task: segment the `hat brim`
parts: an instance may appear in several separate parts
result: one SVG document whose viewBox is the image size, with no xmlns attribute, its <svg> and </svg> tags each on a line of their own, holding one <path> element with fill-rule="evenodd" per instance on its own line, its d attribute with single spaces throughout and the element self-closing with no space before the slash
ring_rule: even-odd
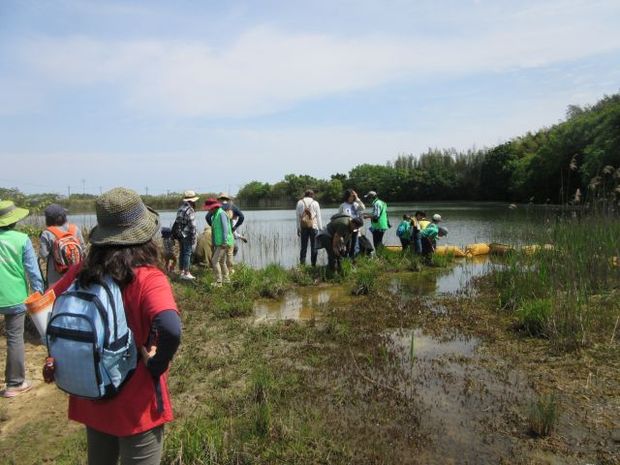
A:
<svg viewBox="0 0 620 465">
<path fill-rule="evenodd" d="M 156 211 L 147 206 L 147 211 L 143 218 L 135 224 L 128 227 L 117 226 L 105 227 L 98 225 L 93 228 L 90 233 L 89 238 L 90 243 L 94 245 L 117 245 L 121 246 L 132 245 L 137 245 L 145 243 L 152 239 L 159 230 L 160 226 L 159 215 Z"/>
<path fill-rule="evenodd" d="M 29 215 L 29 210 L 22 208 L 16 207 L 8 214 L 0 218 L 0 227 L 5 227 L 13 224 L 23 219 Z"/>
<path fill-rule="evenodd" d="M 197 195 L 196 197 L 184 198 L 183 201 L 196 202 L 199 198 Z"/>
<path fill-rule="evenodd" d="M 218 208 L 222 207 L 222 204 L 218 202 L 216 203 L 205 204 L 202 208 L 206 211 L 210 210 L 214 208 Z"/>
</svg>

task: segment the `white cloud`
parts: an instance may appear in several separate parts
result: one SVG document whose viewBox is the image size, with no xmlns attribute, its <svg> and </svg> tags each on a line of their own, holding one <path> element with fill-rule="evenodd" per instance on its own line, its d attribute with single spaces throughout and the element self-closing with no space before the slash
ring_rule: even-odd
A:
<svg viewBox="0 0 620 465">
<path fill-rule="evenodd" d="M 163 115 L 223 117 L 244 117 L 273 113 L 307 100 L 384 85 L 398 80 L 461 76 L 481 72 L 495 72 L 527 67 L 537 67 L 620 49 L 620 31 L 612 24 L 607 24 L 600 15 L 619 10 L 613 6 L 593 14 L 584 3 L 572 2 L 572 9 L 559 10 L 551 8 L 529 10 L 507 17 L 499 24 L 472 30 L 465 36 L 447 34 L 440 38 L 372 36 L 348 38 L 319 34 L 292 33 L 265 27 L 258 27 L 241 34 L 226 46 L 217 46 L 195 40 L 105 40 L 86 37 L 41 38 L 27 42 L 21 48 L 22 58 L 39 75 L 45 76 L 45 86 L 64 87 L 109 85 L 114 89 L 120 101 L 137 113 Z"/>
</svg>

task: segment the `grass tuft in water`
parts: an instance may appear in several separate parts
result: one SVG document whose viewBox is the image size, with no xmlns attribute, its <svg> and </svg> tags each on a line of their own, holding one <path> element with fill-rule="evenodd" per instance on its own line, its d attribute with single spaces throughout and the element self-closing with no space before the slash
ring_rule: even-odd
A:
<svg viewBox="0 0 620 465">
<path fill-rule="evenodd" d="M 545 437 L 550 435 L 555 430 L 559 417 L 559 411 L 557 399 L 555 394 L 541 396 L 530 404 L 528 412 L 528 424 L 530 433 L 535 436 L 540 437 Z"/>
</svg>

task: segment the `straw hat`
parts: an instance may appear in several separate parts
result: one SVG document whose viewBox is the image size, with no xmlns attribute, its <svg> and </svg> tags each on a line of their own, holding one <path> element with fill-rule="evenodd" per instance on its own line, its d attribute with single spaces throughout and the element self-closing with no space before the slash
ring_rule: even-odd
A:
<svg viewBox="0 0 620 465">
<path fill-rule="evenodd" d="M 195 191 L 191 190 L 186 190 L 184 193 L 183 197 L 183 201 L 195 202 L 198 200 L 199 196 L 196 195 Z"/>
<path fill-rule="evenodd" d="M 230 201 L 231 199 L 230 195 L 227 193 L 223 192 L 219 194 L 217 198 L 219 200 L 223 200 Z"/>
<path fill-rule="evenodd" d="M 8 200 L 6 201 L 0 201 L 0 227 L 3 227 L 11 225 L 25 218 L 29 214 L 29 210 L 22 208 L 16 207 L 13 201 Z"/>
<path fill-rule="evenodd" d="M 96 208 L 97 224 L 91 231 L 89 239 L 93 245 L 136 245 L 148 242 L 159 229 L 159 214 L 149 207 L 145 206 L 140 197 L 135 191 L 124 188 L 115 188 L 99 196 L 96 202 Z"/>
</svg>

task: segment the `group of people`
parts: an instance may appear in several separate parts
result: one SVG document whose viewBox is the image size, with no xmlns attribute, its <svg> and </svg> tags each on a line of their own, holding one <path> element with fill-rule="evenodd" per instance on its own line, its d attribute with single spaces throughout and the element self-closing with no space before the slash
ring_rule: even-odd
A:
<svg viewBox="0 0 620 465">
<path fill-rule="evenodd" d="M 120 391 L 113 397 L 96 401 L 69 395 L 69 418 L 85 425 L 89 465 L 124 463 L 159 464 L 162 452 L 164 424 L 174 419 L 167 384 L 168 367 L 179 345 L 181 336 L 181 322 L 171 287 L 166 275 L 160 267 L 161 252 L 157 237 L 161 227 L 158 213 L 146 206 L 136 192 L 120 187 L 102 194 L 96 201 L 97 224 L 90 232 L 87 250 L 79 229 L 67 222 L 67 211 L 59 205 L 51 205 L 45 210 L 46 228 L 40 238 L 40 259 L 45 271 L 42 275 L 32 243 L 28 236 L 16 229 L 17 223 L 28 216 L 29 210 L 17 207 L 12 201 L 0 201 L 0 313 L 4 315 L 7 350 L 4 388 L 0 393 L 0 397 L 11 398 L 28 392 L 33 386 L 25 375 L 24 326 L 26 309 L 25 302 L 30 292 L 44 292 L 47 286 L 59 296 L 73 285 L 84 290 L 111 278 L 120 288 L 127 322 L 140 353 L 140 360 Z"/>
<path fill-rule="evenodd" d="M 437 238 L 447 235 L 447 230 L 438 224 L 443 220 L 439 214 L 433 214 L 432 220 L 428 220 L 424 211 L 416 211 L 413 216 L 405 214 L 397 229 L 396 233 L 401 243 L 403 252 L 412 247 L 414 252 L 428 257 L 435 251 Z"/>
<path fill-rule="evenodd" d="M 234 272 L 235 239 L 247 240 L 236 231 L 244 223 L 244 216 L 241 210 L 232 202 L 232 198 L 226 193 L 219 194 L 217 198 L 208 198 L 204 201 L 203 208 L 207 213 L 205 217 L 207 225 L 202 235 L 198 237 L 196 221 L 196 205 L 199 197 L 192 189 L 184 192 L 181 205 L 178 210 L 175 221 L 171 228 L 162 227 L 162 236 L 164 243 L 164 255 L 167 271 L 173 271 L 176 265 L 176 255 L 175 250 L 176 240 L 179 244 L 179 275 L 182 280 L 195 280 L 190 270 L 192 255 L 195 253 L 212 265 L 216 278 L 213 285 L 220 287 L 224 284 L 230 283 L 230 277 Z"/>
<path fill-rule="evenodd" d="M 300 239 L 300 264 L 305 265 L 309 243 L 310 247 L 310 264 L 316 266 L 319 249 L 325 248 L 328 258 L 328 267 L 333 270 L 340 269 L 341 259 L 346 257 L 353 258 L 359 254 L 369 254 L 383 246 L 384 235 L 391 226 L 389 219 L 387 203 L 380 199 L 376 191 L 369 191 L 364 197 L 369 203 L 373 210 L 366 214 L 366 206 L 354 190 L 348 189 L 344 192 L 343 201 L 336 214 L 331 217 L 327 225 L 323 227 L 320 206 L 313 190 L 305 190 L 304 196 L 297 202 L 296 209 L 297 234 Z M 429 257 L 435 250 L 437 237 L 448 233 L 445 229 L 438 227 L 442 217 L 436 213 L 429 221 L 425 212 L 417 211 L 413 216 L 405 215 L 397 231 L 404 252 L 412 245 L 415 252 Z M 364 227 L 366 219 L 370 220 L 370 231 L 372 235 L 372 247 L 365 235 Z"/>
</svg>

